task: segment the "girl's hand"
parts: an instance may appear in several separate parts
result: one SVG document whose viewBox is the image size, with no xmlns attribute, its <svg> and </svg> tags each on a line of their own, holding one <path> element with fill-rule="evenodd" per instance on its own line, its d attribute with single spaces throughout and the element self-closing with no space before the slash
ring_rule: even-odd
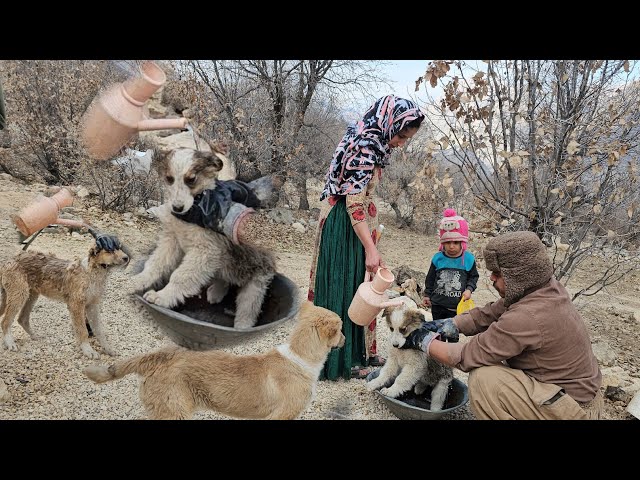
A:
<svg viewBox="0 0 640 480">
<path fill-rule="evenodd" d="M 468 289 L 464 291 L 462 296 L 463 300 L 469 300 L 471 298 L 472 292 Z"/>
</svg>

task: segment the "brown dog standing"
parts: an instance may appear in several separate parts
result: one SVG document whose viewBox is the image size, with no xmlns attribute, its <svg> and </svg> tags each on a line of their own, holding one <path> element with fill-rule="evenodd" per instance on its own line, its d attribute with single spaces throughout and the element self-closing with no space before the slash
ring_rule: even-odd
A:
<svg viewBox="0 0 640 480">
<path fill-rule="evenodd" d="M 18 322 L 29 335 L 34 338 L 29 321 L 31 311 L 39 295 L 65 302 L 69 310 L 76 339 L 84 355 L 90 358 L 99 358 L 99 354 L 89 344 L 86 322 L 88 321 L 105 353 L 113 355 L 113 351 L 108 344 L 102 331 L 100 319 L 100 306 L 111 267 L 128 264 L 129 256 L 122 250 L 107 251 L 98 247 L 94 243 L 89 252 L 88 257 L 82 260 L 69 261 L 38 252 L 21 252 L 12 260 L 0 268 L 0 293 L 2 297 L 0 304 L 0 316 L 4 315 L 1 322 L 3 342 L 7 349 L 17 352 L 18 348 L 11 334 L 11 326 L 15 317 L 18 316 Z"/>
</svg>

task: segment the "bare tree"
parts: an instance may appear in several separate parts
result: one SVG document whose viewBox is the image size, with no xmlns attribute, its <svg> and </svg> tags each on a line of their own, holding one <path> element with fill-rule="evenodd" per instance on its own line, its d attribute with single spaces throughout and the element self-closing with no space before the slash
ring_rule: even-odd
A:
<svg viewBox="0 0 640 480">
<path fill-rule="evenodd" d="M 299 190 L 300 208 L 308 208 L 305 183 L 300 180 L 301 175 L 311 173 L 306 169 L 314 163 L 300 160 L 319 152 L 316 145 L 309 149 L 304 140 L 309 138 L 305 129 L 319 131 L 318 116 L 312 122 L 307 119 L 308 112 L 314 107 L 317 112 L 332 104 L 337 92 L 343 92 L 348 88 L 364 91 L 381 81 L 375 76 L 382 62 L 372 62 L 324 60 L 253 60 L 221 61 L 212 60 L 179 62 L 177 69 L 182 76 L 186 95 L 194 99 L 192 117 L 204 125 L 202 129 L 218 139 L 225 136 L 232 144 L 232 151 L 238 167 L 238 179 L 251 180 L 261 175 L 270 174 L 293 180 Z M 335 148 L 338 138 L 326 138 L 326 148 Z M 322 164 L 328 159 L 315 159 Z M 339 111 L 333 117 L 340 117 Z"/>
<path fill-rule="evenodd" d="M 554 248 L 555 276 L 566 284 L 577 266 L 594 254 L 606 252 L 611 260 L 611 267 L 587 289 L 580 291 L 576 296 L 594 294 L 606 285 L 616 281 L 636 265 L 637 255 L 628 252 L 639 233 L 637 208 L 638 126 L 640 119 L 640 86 L 630 78 L 632 68 L 628 61 L 587 60 L 553 61 L 514 60 L 510 61 L 489 61 L 475 72 L 464 62 L 432 61 L 417 83 L 442 84 L 445 97 L 427 107 L 432 128 L 439 133 L 428 154 L 440 152 L 465 181 L 467 194 L 474 196 L 474 211 L 490 219 L 486 233 L 492 234 L 510 230 L 532 230 L 549 246 Z"/>
<path fill-rule="evenodd" d="M 11 118 L 12 140 L 11 156 L 18 159 L 48 183 L 72 183 L 83 165 L 84 153 L 80 145 L 77 133 L 80 118 L 101 87 L 114 78 L 116 72 L 110 62 L 96 61 L 33 61 L 2 61 L 3 80 L 8 108 L 12 113 Z M 26 170 L 22 168 L 15 172 Z"/>
</svg>

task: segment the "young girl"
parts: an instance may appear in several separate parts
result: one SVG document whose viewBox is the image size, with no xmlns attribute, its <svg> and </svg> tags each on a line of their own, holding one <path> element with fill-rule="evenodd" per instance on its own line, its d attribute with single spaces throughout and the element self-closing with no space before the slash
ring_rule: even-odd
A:
<svg viewBox="0 0 640 480">
<path fill-rule="evenodd" d="M 456 308 L 462 297 L 468 301 L 476 287 L 479 276 L 477 269 L 474 255 L 467 251 L 468 233 L 468 222 L 462 217 L 457 215 L 455 209 L 447 209 L 443 212 L 444 216 L 439 225 L 440 251 L 433 256 L 428 274 L 425 281 L 425 291 L 424 304 L 431 307 L 433 320 L 450 318 L 456 315 Z"/>
</svg>

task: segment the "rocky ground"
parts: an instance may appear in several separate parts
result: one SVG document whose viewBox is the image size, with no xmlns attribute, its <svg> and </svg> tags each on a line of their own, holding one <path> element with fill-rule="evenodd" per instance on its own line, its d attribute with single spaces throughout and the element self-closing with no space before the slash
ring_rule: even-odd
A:
<svg viewBox="0 0 640 480">
<path fill-rule="evenodd" d="M 132 419 L 145 418 L 138 396 L 138 378 L 130 376 L 109 384 L 95 385 L 82 374 L 82 369 L 91 363 L 75 345 L 68 313 L 64 305 L 41 297 L 33 310 L 31 324 L 41 339 L 31 340 L 17 324 L 12 327 L 20 352 L 0 350 L 0 419 Z M 576 302 L 589 328 L 595 353 L 599 358 L 604 378 L 603 392 L 608 392 L 604 416 L 607 420 L 632 418 L 624 409 L 630 398 L 640 387 L 640 356 L 637 351 L 640 331 L 640 273 L 634 272 L 627 280 L 595 296 Z M 120 358 L 145 352 L 171 343 L 144 310 L 128 294 L 132 289 L 130 268 L 114 271 L 110 278 L 102 307 L 102 316 L 107 334 Z M 312 216 L 293 211 L 293 218 L 300 226 L 277 222 L 265 213 L 261 213 L 260 242 L 277 252 L 280 271 L 300 286 L 300 298 L 306 298 L 314 232 Z M 376 395 L 366 390 L 363 379 L 334 382 L 319 382 L 315 402 L 302 414 L 301 419 L 395 419 Z M 72 216 L 84 218 L 106 232 L 115 233 L 132 251 L 134 262 L 153 247 L 158 225 L 150 219 L 133 214 L 101 213 L 93 204 L 90 196 L 78 200 L 67 210 Z M 405 265 L 425 273 L 437 246 L 436 238 L 394 228 L 392 218 L 383 218 L 386 227 L 380 249 L 387 264 L 392 268 Z M 47 188 L 42 185 L 24 185 L 3 173 L 0 177 L 0 261 L 4 261 L 18 250 L 17 237 L 9 217 Z M 64 258 L 84 257 L 92 243 L 89 236 L 55 231 L 41 234 L 29 248 L 52 253 Z M 293 326 L 290 322 L 266 332 L 263 336 L 226 350 L 239 354 L 263 352 L 284 341 Z M 477 305 L 496 298 L 483 268 L 479 268 L 482 280 L 474 297 Z M 387 327 L 381 323 L 378 328 L 378 340 L 382 355 L 386 353 Z M 473 415 L 466 405 L 445 419 L 472 419 Z M 591 271 L 583 271 L 568 288 L 575 290 L 588 280 Z M 214 419 L 227 418 L 213 412 L 196 413 L 195 419 Z M 469 248 L 475 253 L 480 251 L 483 239 L 475 239 Z M 603 268 L 604 262 L 595 258 L 589 269 Z M 111 357 L 102 354 L 99 363 L 110 363 Z M 465 382 L 466 374 L 456 371 L 456 376 Z"/>
</svg>

